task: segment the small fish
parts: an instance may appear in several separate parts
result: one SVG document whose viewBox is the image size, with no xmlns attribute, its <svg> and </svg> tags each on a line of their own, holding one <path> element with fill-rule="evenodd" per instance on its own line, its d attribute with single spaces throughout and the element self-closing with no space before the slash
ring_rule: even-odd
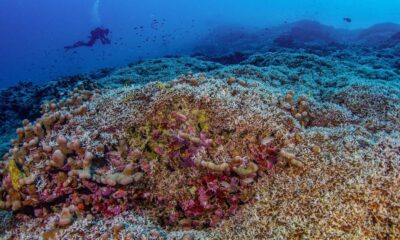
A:
<svg viewBox="0 0 400 240">
<path fill-rule="evenodd" d="M 349 23 L 353 22 L 352 21 L 352 19 L 348 17 L 343 18 L 343 21 Z"/>
</svg>

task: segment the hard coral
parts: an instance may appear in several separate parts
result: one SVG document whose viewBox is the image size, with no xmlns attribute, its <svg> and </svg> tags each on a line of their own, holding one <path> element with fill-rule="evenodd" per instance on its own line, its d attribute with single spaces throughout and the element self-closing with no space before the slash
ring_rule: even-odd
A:
<svg viewBox="0 0 400 240">
<path fill-rule="evenodd" d="M 12 187 L 16 190 L 19 190 L 21 186 L 20 181 L 21 178 L 22 180 L 23 175 L 22 173 L 17 166 L 14 160 L 10 160 L 8 163 L 8 171 L 10 175 Z"/>
<path fill-rule="evenodd" d="M 72 215 L 93 214 L 113 216 L 132 208 L 144 213 L 160 223 L 171 227 L 194 228 L 215 227 L 225 218 L 237 212 L 240 206 L 251 200 L 255 193 L 253 184 L 270 172 L 276 163 L 279 150 L 286 141 L 284 132 L 291 129 L 281 129 L 275 135 L 273 126 L 282 126 L 287 120 L 277 107 L 270 105 L 263 105 L 261 110 L 252 108 L 254 101 L 268 102 L 261 93 L 237 94 L 237 86 L 231 82 L 209 80 L 203 75 L 194 76 L 190 74 L 162 86 L 150 84 L 143 88 L 112 92 L 95 98 L 96 93 L 84 92 L 77 94 L 59 103 L 53 103 L 43 107 L 44 115 L 34 123 L 24 122 L 24 128 L 17 131 L 19 136 L 8 158 L 9 168 L 3 180 L 5 188 L 1 191 L 6 207 L 16 210 L 22 207 L 32 207 L 37 216 L 42 216 L 41 212 L 61 211 L 59 225 L 64 226 L 71 223 Z M 241 80 L 235 80 L 242 89 L 258 87 Z M 277 114 L 274 119 L 263 115 L 265 111 Z M 206 87 L 209 91 L 201 91 Z"/>
</svg>

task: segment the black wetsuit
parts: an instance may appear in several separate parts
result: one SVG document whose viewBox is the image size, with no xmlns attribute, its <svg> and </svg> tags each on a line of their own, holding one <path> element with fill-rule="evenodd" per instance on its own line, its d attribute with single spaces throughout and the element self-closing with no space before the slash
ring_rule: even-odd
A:
<svg viewBox="0 0 400 240">
<path fill-rule="evenodd" d="M 91 47 L 98 41 L 96 40 L 100 40 L 102 44 L 109 44 L 112 42 L 107 37 L 110 31 L 106 28 L 100 28 L 100 27 L 91 31 L 91 33 L 90 38 L 88 42 L 80 41 L 77 42 L 72 45 L 63 47 L 67 50 L 80 47 Z"/>
</svg>

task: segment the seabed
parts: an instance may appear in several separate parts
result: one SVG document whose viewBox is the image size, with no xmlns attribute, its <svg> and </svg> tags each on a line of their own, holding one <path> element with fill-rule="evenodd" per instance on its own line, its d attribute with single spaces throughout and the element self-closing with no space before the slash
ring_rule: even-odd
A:
<svg viewBox="0 0 400 240">
<path fill-rule="evenodd" d="M 15 101 L 29 102 L 41 92 L 41 101 L 30 106 L 37 110 L 36 121 L 24 120 L 14 133 L 16 117 L 11 114 L 2 118 L 3 126 L 10 126 L 1 134 L 2 152 L 7 153 L 2 163 L 0 196 L 2 239 L 304 239 L 400 239 L 400 126 L 400 84 L 396 58 L 382 57 L 391 53 L 350 47 L 321 54 L 282 49 L 265 53 L 254 53 L 238 64 L 226 65 L 193 57 L 161 58 L 134 63 L 126 67 L 71 77 L 36 87 L 20 85 L 2 93 Z M 13 137 L 11 149 L 8 141 Z"/>
</svg>

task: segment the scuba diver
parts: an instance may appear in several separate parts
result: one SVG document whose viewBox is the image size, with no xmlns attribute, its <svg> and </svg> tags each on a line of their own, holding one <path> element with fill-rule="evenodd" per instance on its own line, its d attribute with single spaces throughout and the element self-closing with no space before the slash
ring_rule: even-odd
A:
<svg viewBox="0 0 400 240">
<path fill-rule="evenodd" d="M 91 31 L 90 36 L 90 38 L 88 42 L 80 41 L 77 42 L 72 45 L 63 47 L 67 50 L 65 51 L 76 48 L 81 47 L 87 46 L 85 47 L 91 47 L 98 41 L 96 40 L 100 40 L 103 45 L 112 43 L 111 42 L 110 39 L 107 38 L 107 36 L 110 32 L 110 30 L 106 28 L 99 27 Z"/>
</svg>

